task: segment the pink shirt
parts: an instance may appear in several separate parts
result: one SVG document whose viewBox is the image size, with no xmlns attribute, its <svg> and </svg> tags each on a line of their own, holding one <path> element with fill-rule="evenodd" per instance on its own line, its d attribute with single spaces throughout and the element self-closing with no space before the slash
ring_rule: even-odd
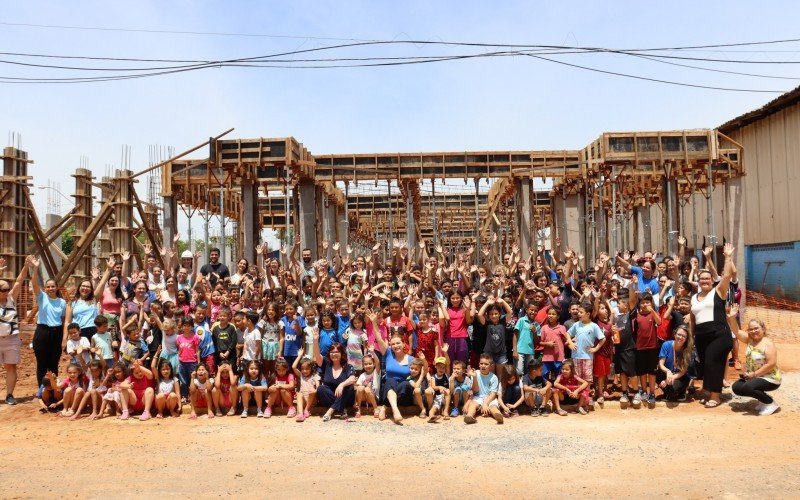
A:
<svg viewBox="0 0 800 500">
<path fill-rule="evenodd" d="M 178 348 L 178 353 L 179 361 L 184 362 L 197 362 L 197 350 L 200 344 L 200 337 L 194 334 L 188 338 L 182 334 L 177 337 L 176 343 Z"/>
<path fill-rule="evenodd" d="M 555 347 L 543 346 L 542 353 L 542 362 L 563 361 L 564 359 L 564 335 L 566 334 L 566 330 L 564 326 L 559 323 L 556 327 L 552 327 L 547 324 L 541 325 L 541 342 L 554 342 L 556 343 Z"/>
<path fill-rule="evenodd" d="M 100 303 L 102 313 L 106 313 L 111 314 L 120 315 L 121 309 L 122 301 L 116 297 L 112 291 L 107 287 L 103 291 Z"/>
<path fill-rule="evenodd" d="M 371 322 L 366 324 L 366 328 L 368 345 L 378 350 L 376 339 L 375 330 Z M 381 323 L 379 326 L 379 331 L 382 339 L 386 340 L 387 332 L 386 326 Z"/>
<path fill-rule="evenodd" d="M 460 308 L 458 309 L 448 308 L 449 319 L 449 338 L 468 338 L 467 328 L 464 309 Z"/>
</svg>

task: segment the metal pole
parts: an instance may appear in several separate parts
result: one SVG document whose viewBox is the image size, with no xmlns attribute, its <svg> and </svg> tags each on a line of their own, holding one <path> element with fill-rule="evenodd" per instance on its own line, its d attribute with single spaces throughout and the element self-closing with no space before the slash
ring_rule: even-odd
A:
<svg viewBox="0 0 800 500">
<path fill-rule="evenodd" d="M 287 165 L 285 168 L 285 228 L 284 235 L 285 245 L 287 249 L 292 246 L 290 237 L 289 233 L 290 223 L 290 191 L 289 168 Z"/>
<path fill-rule="evenodd" d="M 210 253 L 209 252 L 209 218 L 210 220 L 209 212 L 209 208 L 210 192 L 207 191 L 204 219 L 204 244 L 205 246 L 204 250 L 207 263 L 208 262 Z"/>
<path fill-rule="evenodd" d="M 221 252 L 221 260 L 223 263 L 227 263 L 226 256 L 226 244 L 225 225 L 224 202 L 224 188 L 220 186 L 220 218 Z M 252 208 L 245 207 L 245 210 L 252 209 Z"/>
<path fill-rule="evenodd" d="M 692 208 L 692 232 L 693 248 L 696 255 L 697 252 L 697 224 L 696 201 L 696 192 L 695 177 L 694 170 L 692 170 L 692 192 L 691 196 Z"/>
<path fill-rule="evenodd" d="M 393 241 L 393 220 L 391 192 L 391 180 L 387 180 L 387 197 L 389 205 L 387 221 L 388 223 L 389 238 L 388 239 L 388 245 L 389 252 L 391 252 Z"/>
<path fill-rule="evenodd" d="M 709 184 L 708 188 L 707 209 L 707 221 L 710 239 L 712 244 L 713 252 L 713 257 L 715 265 L 717 261 L 716 237 L 714 228 L 713 213 L 713 187 L 712 166 L 709 161 L 708 168 L 708 178 Z"/>
<path fill-rule="evenodd" d="M 437 222 L 436 211 L 435 188 L 435 178 L 432 179 L 431 198 L 431 207 L 433 227 L 433 238 L 434 250 L 438 242 L 438 235 Z"/>
<path fill-rule="evenodd" d="M 475 261 L 476 263 L 480 262 L 481 247 L 480 226 L 479 196 L 479 178 L 476 177 L 474 180 L 475 186 L 475 216 L 476 226 L 475 230 L 476 238 L 476 244 Z"/>
<path fill-rule="evenodd" d="M 674 240 L 673 225 L 673 212 L 672 214 L 673 207 L 672 192 L 671 179 L 670 181 L 672 167 L 670 163 L 665 163 L 666 176 L 665 180 L 666 184 L 666 197 L 665 208 L 667 212 L 667 237 L 665 255 L 671 255 L 674 251 L 673 238 Z"/>
<path fill-rule="evenodd" d="M 611 255 L 619 249 L 618 242 L 618 227 L 616 195 L 616 176 L 614 170 L 616 169 L 612 165 L 612 171 L 611 175 L 612 185 L 611 187 L 612 191 L 612 223 L 613 227 L 611 229 L 613 237 L 612 239 L 613 247 L 612 252 L 609 252 Z"/>
</svg>

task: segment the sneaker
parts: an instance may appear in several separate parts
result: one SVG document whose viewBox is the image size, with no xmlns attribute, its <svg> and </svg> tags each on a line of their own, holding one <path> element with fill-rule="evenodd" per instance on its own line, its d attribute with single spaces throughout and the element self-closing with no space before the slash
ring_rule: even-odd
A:
<svg viewBox="0 0 800 500">
<path fill-rule="evenodd" d="M 656 398 L 654 393 L 650 393 L 648 396 L 647 400 L 649 405 L 652 407 L 654 407 L 656 403 Z"/>
<path fill-rule="evenodd" d="M 459 409 L 454 407 L 450 413 L 450 417 L 458 417 L 460 414 Z"/>
<path fill-rule="evenodd" d="M 626 408 L 629 404 L 630 402 L 629 398 L 627 394 L 623 392 L 620 397 L 619 402 L 622 409 Z"/>
<path fill-rule="evenodd" d="M 150 419 L 151 417 L 150 413 L 146 411 L 142 413 L 139 418 L 140 421 L 145 421 Z"/>
<path fill-rule="evenodd" d="M 582 414 L 580 415 L 585 415 L 587 414 L 587 410 L 582 406 L 581 406 L 579 407 L 578 408 L 578 413 Z"/>
<path fill-rule="evenodd" d="M 516 410 L 512 410 L 511 415 L 513 417 L 518 417 L 520 415 L 519 411 L 515 409 Z"/>
<path fill-rule="evenodd" d="M 240 417 L 242 418 L 246 418 L 248 417 L 248 413 L 247 409 L 244 409 L 241 413 Z"/>
<path fill-rule="evenodd" d="M 12 394 L 8 394 L 5 400 L 6 404 L 9 405 L 15 405 L 18 403 Z"/>
<path fill-rule="evenodd" d="M 263 415 L 264 418 L 270 418 L 272 415 L 272 408 L 268 406 L 264 412 Z"/>
<path fill-rule="evenodd" d="M 604 405 L 604 401 L 605 401 L 603 396 L 597 398 L 596 403 L 602 407 Z"/>
<path fill-rule="evenodd" d="M 538 409 L 538 411 L 540 416 L 546 417 L 550 414 L 545 406 L 543 406 Z"/>
<path fill-rule="evenodd" d="M 760 416 L 765 416 L 773 414 L 776 411 L 780 408 L 774 401 L 772 403 L 764 405 L 762 409 L 758 412 Z"/>
<path fill-rule="evenodd" d="M 541 412 L 541 410 L 537 407 L 535 407 L 531 409 L 530 414 L 531 416 L 536 417 L 540 416 Z"/>
<path fill-rule="evenodd" d="M 258 408 L 257 411 L 257 417 L 262 418 L 264 417 L 264 413 L 262 409 L 260 408 Z"/>
<path fill-rule="evenodd" d="M 296 416 L 297 414 L 296 408 L 292 406 L 293 407 L 289 407 L 287 414 L 287 418 L 291 418 Z"/>
<path fill-rule="evenodd" d="M 310 412 L 307 410 L 306 409 L 303 413 L 303 415 L 304 419 L 308 419 L 310 416 Z"/>
<path fill-rule="evenodd" d="M 349 417 L 349 415 L 346 409 L 341 412 L 340 417 L 343 420 L 347 420 Z"/>
<path fill-rule="evenodd" d="M 677 402 L 686 402 L 687 400 L 687 395 L 685 394 L 679 395 L 676 399 Z"/>
<path fill-rule="evenodd" d="M 640 391 L 641 392 L 637 392 L 633 399 L 632 404 L 635 408 L 641 405 L 642 399 L 642 392 Z"/>
</svg>

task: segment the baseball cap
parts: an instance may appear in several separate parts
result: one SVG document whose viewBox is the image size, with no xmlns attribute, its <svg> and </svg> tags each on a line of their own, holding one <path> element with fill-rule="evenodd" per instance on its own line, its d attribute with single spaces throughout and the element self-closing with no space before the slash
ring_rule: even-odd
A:
<svg viewBox="0 0 800 500">
<path fill-rule="evenodd" d="M 446 364 L 447 362 L 447 358 L 445 357 L 440 356 L 440 357 L 435 358 L 434 363 L 435 365 L 442 364 Z"/>
<path fill-rule="evenodd" d="M 193 258 L 193 255 L 191 251 L 189 250 L 184 250 L 186 251 L 182 252 L 181 256 L 182 260 L 184 258 Z"/>
</svg>

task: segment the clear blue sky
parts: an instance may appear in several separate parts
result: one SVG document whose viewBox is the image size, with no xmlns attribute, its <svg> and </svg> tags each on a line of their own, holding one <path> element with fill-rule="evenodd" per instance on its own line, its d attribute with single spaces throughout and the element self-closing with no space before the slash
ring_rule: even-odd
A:
<svg viewBox="0 0 800 500">
<path fill-rule="evenodd" d="M 322 70 L 219 68 L 137 80 L 71 85 L 1 85 L 0 130 L 21 132 L 23 146 L 35 161 L 30 170 L 36 185 L 59 181 L 65 194 L 73 193 L 70 175 L 84 154 L 98 176 L 108 164 L 119 165 L 121 144 L 131 144 L 134 171 L 147 166 L 149 144 L 170 145 L 181 151 L 232 126 L 237 130 L 229 137 L 296 137 L 313 153 L 581 148 L 604 131 L 673 129 L 712 127 L 775 98 L 779 94 L 749 94 L 677 87 L 588 72 L 526 57 L 469 60 L 397 67 Z M 480 1 L 352 2 L 189 2 L 44 2 L 8 2 L 0 16 L 0 22 L 181 31 L 203 31 L 290 35 L 298 38 L 210 36 L 24 27 L 0 24 L 1 51 L 67 55 L 214 60 L 317 47 L 338 42 L 303 37 L 436 40 L 640 48 L 798 38 L 799 2 L 585 2 L 484 2 Z M 564 61 L 650 77 L 711 85 L 768 89 L 792 89 L 798 80 L 771 80 L 696 71 L 618 55 L 558 56 Z M 788 52 L 695 52 L 693 56 L 800 61 L 800 43 L 765 47 Z M 466 50 L 412 45 L 350 50 L 348 55 L 443 55 Z M 798 65 L 734 67 L 720 64 L 713 67 L 788 76 L 800 76 Z M 36 70 L 4 64 L 0 76 L 73 76 L 57 69 Z M 107 62 L 43 60 L 47 63 L 106 66 Z"/>
</svg>

